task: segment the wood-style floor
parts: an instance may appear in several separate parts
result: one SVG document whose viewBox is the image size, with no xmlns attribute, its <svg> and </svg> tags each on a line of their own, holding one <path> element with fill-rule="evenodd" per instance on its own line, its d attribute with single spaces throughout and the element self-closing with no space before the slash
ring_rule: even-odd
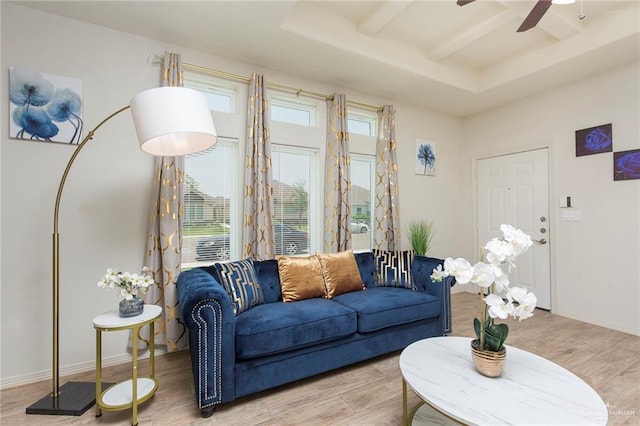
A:
<svg viewBox="0 0 640 426">
<path fill-rule="evenodd" d="M 139 425 L 402 425 L 402 385 L 398 362 L 399 352 L 258 394 L 219 407 L 213 417 L 206 419 L 201 418 L 195 404 L 189 358 L 186 352 L 156 357 L 156 372 L 160 385 L 155 396 L 139 408 Z M 597 391 L 609 408 L 609 425 L 640 425 L 640 337 L 635 336 L 588 324 L 537 310 L 534 317 L 523 322 L 509 321 L 511 335 L 506 343 L 542 356 L 566 368 L 583 379 Z M 47 381 L 4 390 L 1 395 L 0 420 L 1 425 L 43 425 L 50 424 L 89 425 L 93 424 L 112 425 L 130 425 L 130 411 L 106 412 L 99 418 L 95 418 L 93 408 L 80 417 L 25 415 L 25 408 L 49 392 L 51 384 Z M 452 296 L 453 322 L 453 335 L 472 337 L 472 318 L 478 314 L 480 307 L 479 296 L 460 292 Z M 121 380 L 129 375 L 129 364 L 124 364 L 105 369 L 104 379 Z M 61 383 L 72 381 L 94 381 L 94 373 L 90 372 L 61 379 Z M 420 400 L 412 394 L 409 401 L 411 407 Z M 145 374 L 148 362 L 142 362 L 140 374 Z"/>
</svg>

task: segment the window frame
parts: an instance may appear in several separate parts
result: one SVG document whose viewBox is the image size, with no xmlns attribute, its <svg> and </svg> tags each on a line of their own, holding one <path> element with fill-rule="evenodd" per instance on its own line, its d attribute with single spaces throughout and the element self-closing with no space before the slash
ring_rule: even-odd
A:
<svg viewBox="0 0 640 426">
<path fill-rule="evenodd" d="M 220 137 L 219 135 L 217 144 L 205 151 L 185 156 L 184 161 L 184 175 L 193 177 L 188 168 L 189 157 L 208 155 L 209 150 L 213 152 L 217 149 L 222 149 L 226 148 L 231 150 L 230 155 L 235 161 L 227 162 L 234 166 L 235 170 L 224 175 L 231 177 L 229 191 L 223 191 L 223 195 L 212 195 L 200 190 L 204 194 L 213 198 L 220 196 L 228 199 L 229 208 L 224 217 L 228 216 L 229 236 L 229 260 L 237 259 L 241 256 L 242 238 L 240 213 L 242 209 L 240 192 L 241 186 L 240 174 L 242 170 L 240 166 L 240 144 L 238 138 Z M 186 237 L 197 239 L 193 242 L 193 252 L 188 260 L 184 257 L 185 250 L 181 250 L 181 258 L 182 270 L 205 265 L 220 260 L 215 258 L 198 261 L 197 244 L 199 239 L 224 234 L 194 234 L 186 235 L 185 229 L 190 225 L 186 221 L 194 219 L 188 217 L 188 211 L 194 211 L 191 206 L 187 205 L 186 195 L 189 189 L 185 183 L 183 190 L 184 199 L 181 226 L 182 237 L 184 246 Z M 211 214 L 211 221 L 212 225 L 216 223 L 217 213 L 212 209 Z M 204 206 L 200 206 L 203 214 L 201 222 L 205 222 Z M 221 226 L 225 226 L 226 222 L 222 220 Z M 196 180 L 199 184 L 201 181 Z"/>
<path fill-rule="evenodd" d="M 364 162 L 369 164 L 369 189 L 370 193 L 369 202 L 369 221 L 366 223 L 369 228 L 368 236 L 369 238 L 369 247 L 365 248 L 354 248 L 354 250 L 370 250 L 373 246 L 373 219 L 374 213 L 375 191 L 375 170 L 376 160 L 375 155 L 350 153 L 351 166 L 355 161 L 360 162 Z M 354 215 L 353 193 L 352 195 L 352 200 L 350 208 L 351 210 L 351 221 L 355 220 Z M 351 183 L 352 189 L 354 184 L 353 179 L 353 167 L 351 170 Z M 353 242 L 353 232 L 352 234 L 352 244 Z"/>
<path fill-rule="evenodd" d="M 306 127 L 318 127 L 318 103 L 311 100 L 303 100 L 296 97 L 286 95 L 281 93 L 269 95 L 270 109 L 270 116 L 271 120 L 280 123 L 285 123 L 291 125 L 296 125 Z M 273 118 L 273 110 L 274 106 L 287 109 L 292 109 L 304 111 L 309 114 L 309 124 L 302 124 L 297 122 L 285 121 Z"/>
<path fill-rule="evenodd" d="M 236 85 L 227 84 L 223 81 L 217 79 L 209 78 L 206 79 L 195 73 L 185 73 L 183 77 L 185 87 L 193 89 L 198 91 L 220 96 L 228 96 L 230 100 L 230 110 L 210 109 L 212 111 L 233 114 L 238 113 L 238 89 Z"/>
<path fill-rule="evenodd" d="M 377 113 L 372 112 L 354 108 L 349 110 L 347 114 L 347 127 L 350 134 L 374 137 L 377 137 L 378 127 L 378 120 Z M 370 131 L 367 133 L 356 132 L 349 128 L 349 123 L 352 121 L 357 121 L 369 124 Z"/>
<path fill-rule="evenodd" d="M 309 235 L 308 254 L 320 251 L 319 244 L 322 240 L 320 233 L 322 228 L 322 223 L 323 214 L 317 211 L 320 205 L 320 198 L 322 194 L 320 192 L 320 178 L 318 174 L 320 167 L 318 163 L 320 158 L 319 149 L 272 142 L 272 162 L 274 153 L 284 153 L 309 156 L 309 167 L 308 174 L 309 178 L 308 189 L 308 231 Z M 274 225 L 279 218 L 274 217 Z M 274 177 L 272 174 L 272 179 L 279 180 Z"/>
</svg>

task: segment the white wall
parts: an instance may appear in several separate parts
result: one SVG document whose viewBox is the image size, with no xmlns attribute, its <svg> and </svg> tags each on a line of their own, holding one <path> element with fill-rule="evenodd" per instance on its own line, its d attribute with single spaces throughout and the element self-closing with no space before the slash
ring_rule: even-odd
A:
<svg viewBox="0 0 640 426">
<path fill-rule="evenodd" d="M 2 7 L 2 201 L 2 363 L 1 367 L 3 384 L 33 378 L 45 378 L 51 374 L 52 282 L 52 242 L 54 200 L 62 172 L 74 148 L 61 144 L 22 141 L 8 138 L 8 68 L 12 66 L 77 78 L 84 81 L 85 126 L 88 131 L 109 114 L 126 105 L 137 92 L 157 85 L 160 70 L 145 63 L 148 51 L 162 51 L 164 46 L 92 26 L 78 23 L 3 2 Z M 98 131 L 95 138 L 80 154 L 69 175 L 60 206 L 60 366 L 67 371 L 89 368 L 94 362 L 95 338 L 91 320 L 93 316 L 117 306 L 118 294 L 97 288 L 96 284 L 109 266 L 137 272 L 142 265 L 151 186 L 149 177 L 153 163 L 152 158 L 139 150 L 130 114 L 126 112 L 114 118 Z M 103 352 L 107 357 L 125 353 L 125 333 L 108 333 Z"/>
<path fill-rule="evenodd" d="M 473 193 L 476 181 L 472 174 L 473 164 L 480 158 L 542 147 L 550 147 L 550 240 L 552 251 L 552 311 L 558 314 L 634 334 L 640 335 L 640 180 L 613 182 L 613 153 L 575 157 L 575 130 L 612 122 L 614 152 L 640 148 L 640 65 L 636 63 L 608 73 L 563 87 L 464 119 L 464 182 L 466 206 L 465 235 L 472 235 Z M 562 221 L 558 200 L 560 195 L 572 197 L 574 207 L 581 212 L 582 220 L 577 222 Z M 469 238 L 465 251 L 469 254 L 478 242 Z"/>
<path fill-rule="evenodd" d="M 82 79 L 84 83 L 85 124 L 89 129 L 112 112 L 128 103 L 138 91 L 159 85 L 159 66 L 147 64 L 147 56 L 169 50 L 183 53 L 183 61 L 243 75 L 256 71 L 266 73 L 268 80 L 323 93 L 344 91 L 349 99 L 376 105 L 392 103 L 396 110 L 402 217 L 423 217 L 435 220 L 438 227 L 437 243 L 431 255 L 442 256 L 461 251 L 463 238 L 459 205 L 462 205 L 462 129 L 460 120 L 404 104 L 396 100 L 382 99 L 315 81 L 203 54 L 186 48 L 126 34 L 32 10 L 12 3 L 1 2 L 2 19 L 1 173 L 2 181 L 1 335 L 2 350 L 0 387 L 51 378 L 51 281 L 53 207 L 60 176 L 74 148 L 64 145 L 8 139 L 8 104 L 7 99 L 8 67 L 13 66 Z M 95 287 L 108 266 L 134 272 L 142 266 L 145 244 L 153 159 L 139 151 L 130 115 L 124 113 L 104 125 L 81 153 L 68 178 L 60 211 L 61 254 L 60 351 L 60 374 L 94 368 L 95 335 L 91 322 L 94 316 L 117 306 L 119 295 Z M 438 141 L 438 177 L 426 177 L 413 175 L 413 145 L 416 137 Z M 111 363 L 126 359 L 126 333 L 105 333 L 103 353 Z M 225 129 L 225 123 L 217 123 L 218 130 Z"/>
<path fill-rule="evenodd" d="M 425 219 L 433 222 L 436 229 L 432 248 L 426 255 L 442 258 L 461 255 L 462 243 L 464 236 L 461 225 L 463 211 L 460 207 L 462 186 L 461 175 L 465 165 L 459 160 L 463 153 L 462 136 L 462 119 L 417 110 L 408 110 L 399 105 L 397 109 L 396 136 L 398 143 L 397 153 L 399 169 L 400 204 L 401 224 L 414 219 Z M 414 168 L 416 155 L 415 138 L 436 142 L 437 167 L 435 176 L 415 175 Z M 403 231 L 402 248 L 411 248 Z"/>
<path fill-rule="evenodd" d="M 344 91 L 349 99 L 377 105 L 392 103 L 396 108 L 401 210 L 401 220 L 420 217 L 436 221 L 436 243 L 430 255 L 472 257 L 474 250 L 472 165 L 477 158 L 545 146 L 550 147 L 552 176 L 551 211 L 553 312 L 640 335 L 640 181 L 612 182 L 611 153 L 575 158 L 573 130 L 613 122 L 615 150 L 640 148 L 638 64 L 567 86 L 463 120 L 408 105 L 396 100 L 379 98 L 295 76 L 211 56 L 199 52 L 50 15 L 2 1 L 1 158 L 1 334 L 0 387 L 51 377 L 51 238 L 55 192 L 72 147 L 8 139 L 8 67 L 16 66 L 84 80 L 85 122 L 88 129 L 130 100 L 138 91 L 158 85 L 159 67 L 146 63 L 149 53 L 159 54 L 166 50 L 181 52 L 185 61 L 242 75 L 256 71 L 265 73 L 269 80 L 324 93 Z M 130 116 L 125 112 L 105 125 L 81 154 L 69 177 L 60 209 L 61 255 L 60 357 L 61 373 L 94 368 L 95 334 L 90 322 L 97 313 L 116 308 L 119 295 L 96 288 L 95 284 L 108 266 L 136 272 L 143 262 L 153 158 L 139 151 Z M 436 177 L 414 175 L 414 140 L 418 138 L 437 141 L 438 168 Z M 113 362 L 126 358 L 126 333 L 107 333 L 102 353 Z M 559 222 L 558 194 L 571 194 L 584 219 L 579 222 Z"/>
</svg>

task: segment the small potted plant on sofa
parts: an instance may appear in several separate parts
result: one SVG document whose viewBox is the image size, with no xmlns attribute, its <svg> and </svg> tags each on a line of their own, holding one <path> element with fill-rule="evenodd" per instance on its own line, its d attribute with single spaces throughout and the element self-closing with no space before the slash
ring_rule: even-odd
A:
<svg viewBox="0 0 640 426">
<path fill-rule="evenodd" d="M 408 223 L 406 230 L 406 234 L 416 255 L 424 257 L 431 247 L 435 232 L 435 228 L 432 222 L 424 220 L 413 220 Z"/>
</svg>

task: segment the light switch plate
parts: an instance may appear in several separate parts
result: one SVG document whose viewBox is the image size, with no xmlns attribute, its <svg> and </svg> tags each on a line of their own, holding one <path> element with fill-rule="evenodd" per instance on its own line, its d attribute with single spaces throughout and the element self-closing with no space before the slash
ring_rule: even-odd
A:
<svg viewBox="0 0 640 426">
<path fill-rule="evenodd" d="M 578 210 L 566 210 L 562 211 L 562 220 L 565 221 L 580 221 L 581 219 L 581 212 Z"/>
</svg>

